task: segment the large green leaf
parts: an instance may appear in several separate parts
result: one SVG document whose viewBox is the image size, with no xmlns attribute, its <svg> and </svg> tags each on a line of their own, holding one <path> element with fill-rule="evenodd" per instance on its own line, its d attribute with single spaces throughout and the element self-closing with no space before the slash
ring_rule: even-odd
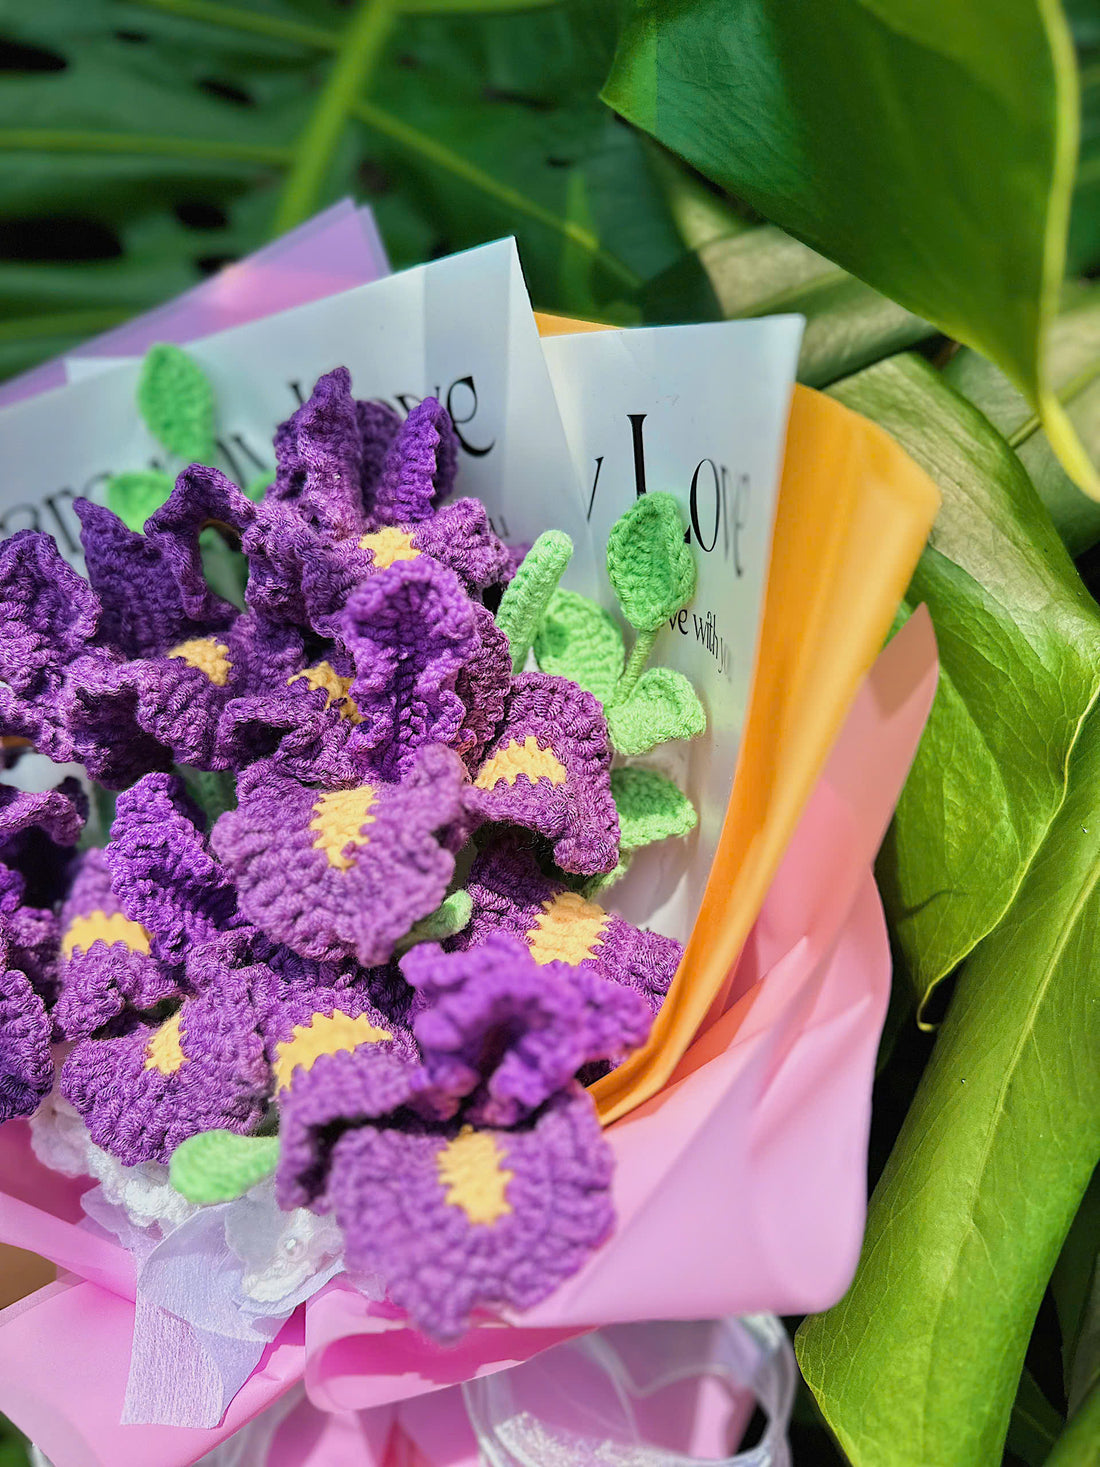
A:
<svg viewBox="0 0 1100 1467">
<path fill-rule="evenodd" d="M 922 1005 L 934 987 L 1005 917 L 1064 799 L 1067 765 L 1083 719 L 1100 694 L 1100 611 L 1082 584 L 1023 468 L 1002 437 L 923 360 L 905 355 L 879 364 L 831 389 L 842 402 L 883 424 L 928 472 L 943 492 L 942 510 L 908 592 L 908 601 L 929 604 L 939 645 L 942 677 L 933 710 L 878 863 L 879 883 L 914 997 Z"/>
<path fill-rule="evenodd" d="M 463 0 L 362 0 L 351 6 L 329 0 L 73 0 L 0 0 L 0 37 L 18 47 L 0 76 L 0 368 L 22 366 L 186 287 L 220 262 L 254 248 L 271 234 L 345 194 L 365 195 L 375 207 L 395 266 L 515 232 L 536 302 L 548 308 L 633 321 L 642 309 L 715 313 L 704 274 L 673 225 L 645 140 L 619 122 L 596 96 L 618 35 L 616 0 Z"/>
<path fill-rule="evenodd" d="M 731 204 L 703 185 L 691 171 L 659 150 L 653 160 L 683 240 L 695 251 L 712 287 L 723 317 L 749 317 L 791 311 L 807 318 L 798 365 L 798 380 L 819 388 L 935 334 L 936 329 L 773 225 L 748 223 Z"/>
<path fill-rule="evenodd" d="M 1031 1327 L 1055 1260 L 1100 1152 L 1100 1072 L 1096 1040 L 1100 985 L 1094 942 L 1100 919 L 1100 713 L 1089 719 L 1073 758 L 1067 796 L 1005 919 L 965 964 L 948 1016 L 871 1204 L 863 1252 L 853 1285 L 838 1306 L 804 1323 L 797 1343 L 800 1365 L 830 1424 L 856 1467 L 985 1467 L 999 1460 Z"/>
<path fill-rule="evenodd" d="M 943 370 L 946 379 L 977 406 L 1001 432 L 1020 457 L 1072 555 L 1079 554 L 1100 539 L 1100 504 L 1081 493 L 1062 468 L 1031 405 L 998 368 L 972 349 L 958 351 Z M 1070 306 L 1055 320 L 1048 337 L 1048 363 L 1051 383 L 1094 463 L 1100 461 L 1100 287 L 1093 286 L 1073 295 Z"/>
<path fill-rule="evenodd" d="M 1042 339 L 1061 285 L 1076 156 L 1078 94 L 1070 33 L 1057 0 L 1001 0 L 995 5 L 943 0 L 745 0 L 732 6 L 725 0 L 637 0 L 603 94 L 612 106 L 760 213 L 918 315 L 993 359 L 1043 412 L 1052 440 L 1072 475 L 1100 496 L 1098 479 L 1049 387 Z"/>
</svg>

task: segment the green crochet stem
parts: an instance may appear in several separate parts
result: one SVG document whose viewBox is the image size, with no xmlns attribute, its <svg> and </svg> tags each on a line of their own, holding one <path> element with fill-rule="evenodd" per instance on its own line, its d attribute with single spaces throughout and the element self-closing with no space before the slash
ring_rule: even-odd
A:
<svg viewBox="0 0 1100 1467">
<path fill-rule="evenodd" d="M 628 661 L 616 687 L 614 701 L 617 704 L 628 698 L 635 688 L 655 645 L 659 628 L 651 630 L 639 632 L 632 648 Z"/>
<path fill-rule="evenodd" d="M 192 797 L 201 807 L 210 825 L 223 813 L 236 808 L 235 778 L 231 773 L 188 768 L 184 773 L 184 778 Z"/>
<path fill-rule="evenodd" d="M 498 626 L 508 638 L 514 674 L 522 671 L 549 604 L 573 552 L 573 545 L 569 536 L 558 530 L 548 530 L 537 538 L 503 594 L 495 619 Z"/>
<path fill-rule="evenodd" d="M 227 1130 L 211 1130 L 189 1138 L 176 1148 L 170 1159 L 169 1176 L 172 1187 L 187 1200 L 197 1205 L 207 1205 L 230 1201 L 241 1196 L 275 1170 L 279 1154 L 278 1136 L 242 1136 Z"/>
<path fill-rule="evenodd" d="M 416 924 L 398 944 L 398 949 L 403 951 L 422 942 L 438 942 L 455 935 L 467 926 L 472 916 L 473 904 L 469 893 L 464 889 L 458 889 L 447 896 L 437 908 Z"/>
</svg>

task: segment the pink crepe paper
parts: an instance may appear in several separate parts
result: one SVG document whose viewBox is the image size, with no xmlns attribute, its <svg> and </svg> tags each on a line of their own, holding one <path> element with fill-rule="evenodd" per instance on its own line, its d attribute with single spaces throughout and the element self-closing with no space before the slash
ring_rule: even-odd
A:
<svg viewBox="0 0 1100 1467">
<path fill-rule="evenodd" d="M 305 304 L 379 278 L 389 273 L 388 262 L 370 210 L 344 200 L 248 257 L 233 264 L 164 305 L 131 320 L 0 386 L 0 408 L 66 383 L 64 357 L 118 357 L 143 355 L 155 342 L 167 341 L 179 344 L 301 304 Z"/>
<path fill-rule="evenodd" d="M 874 1060 L 889 993 L 890 954 L 871 864 L 910 764 L 934 694 L 937 669 L 930 619 L 921 608 L 882 653 L 860 691 L 733 973 L 728 1007 L 695 1042 L 664 1092 L 607 1130 L 616 1158 L 617 1231 L 586 1267 L 543 1305 L 509 1321 L 484 1321 L 453 1349 L 443 1350 L 406 1327 L 400 1317 L 336 1280 L 295 1313 L 215 1430 L 119 1425 L 134 1318 L 122 1261 L 113 1270 L 73 1220 L 73 1196 L 26 1169 L 21 1197 L 0 1206 L 0 1239 L 44 1251 L 77 1274 L 0 1313 L 0 1406 L 61 1467 L 186 1467 L 303 1379 L 311 1405 L 332 1414 L 329 1457 L 270 1455 L 271 1467 L 311 1461 L 373 1467 L 461 1467 L 465 1460 L 439 1423 L 457 1420 L 455 1382 L 508 1366 L 572 1334 L 617 1321 L 708 1317 L 762 1311 L 797 1313 L 821 1310 L 841 1296 L 853 1273 L 864 1223 L 866 1149 Z M 24 1136 L 11 1126 L 0 1132 L 0 1174 L 26 1156 Z M 302 1419 L 295 1430 L 318 1432 Z"/>
</svg>

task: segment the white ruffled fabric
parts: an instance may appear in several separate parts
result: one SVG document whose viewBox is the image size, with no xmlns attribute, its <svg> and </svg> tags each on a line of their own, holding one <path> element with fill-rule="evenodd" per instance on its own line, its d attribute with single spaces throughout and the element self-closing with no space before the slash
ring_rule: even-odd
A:
<svg viewBox="0 0 1100 1467">
<path fill-rule="evenodd" d="M 31 1120 L 32 1146 L 42 1163 L 68 1176 L 90 1176 L 98 1183 L 81 1198 L 89 1226 L 115 1238 L 134 1255 L 137 1271 L 134 1342 L 123 1419 L 124 1423 L 207 1427 L 215 1425 L 291 1312 L 343 1269 L 343 1238 L 334 1221 L 300 1209 L 286 1213 L 278 1207 L 270 1177 L 233 1202 L 202 1207 L 189 1203 L 172 1188 L 167 1167 L 151 1162 L 128 1168 L 93 1143 L 77 1113 L 55 1093 Z"/>
</svg>

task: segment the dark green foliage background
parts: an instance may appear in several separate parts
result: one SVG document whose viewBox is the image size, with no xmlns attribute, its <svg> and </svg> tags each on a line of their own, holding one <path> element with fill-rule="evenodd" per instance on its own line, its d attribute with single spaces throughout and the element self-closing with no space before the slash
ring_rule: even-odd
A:
<svg viewBox="0 0 1100 1467">
<path fill-rule="evenodd" d="M 1100 1196 L 1084 1186 L 1097 1159 L 1097 868 L 1100 663 L 1100 509 L 1070 482 L 1027 395 L 1041 368 L 1094 461 L 1100 456 L 1100 46 L 1098 0 L 1068 0 L 1080 81 L 1080 135 L 1060 316 L 1039 343 L 1057 98 L 1071 62 L 1047 55 L 1054 1 L 785 0 L 368 0 L 0 0 L 0 377 L 19 371 L 168 298 L 345 194 L 372 204 L 395 268 L 514 232 L 536 307 L 627 324 L 803 311 L 808 323 L 799 376 L 882 422 L 940 484 L 945 508 L 909 593 L 933 611 L 944 669 L 935 712 L 878 868 L 897 957 L 895 992 L 874 1100 L 868 1245 L 849 1300 L 801 1329 L 799 1357 L 814 1390 L 800 1393 L 792 1434 L 798 1466 L 842 1461 L 829 1427 L 857 1467 L 980 1467 L 986 1463 L 1100 1462 Z M 15 1436 L 0 1438 L 0 1467 L 23 1458 Z"/>
</svg>

